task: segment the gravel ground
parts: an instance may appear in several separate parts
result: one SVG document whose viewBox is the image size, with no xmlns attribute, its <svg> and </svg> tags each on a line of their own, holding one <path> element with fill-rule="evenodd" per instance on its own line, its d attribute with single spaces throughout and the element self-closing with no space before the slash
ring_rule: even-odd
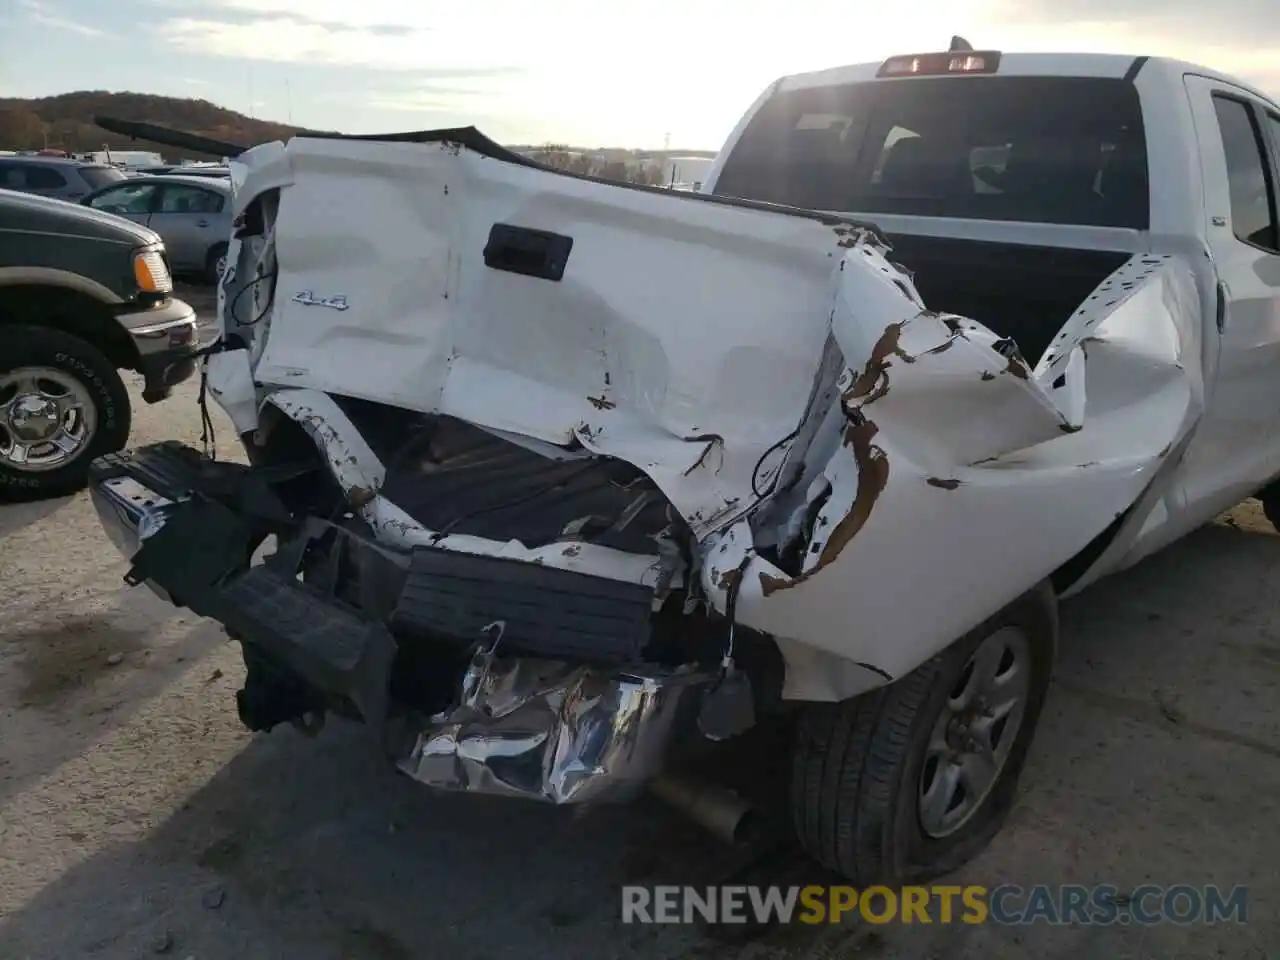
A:
<svg viewBox="0 0 1280 960">
<path fill-rule="evenodd" d="M 357 728 L 333 722 L 314 740 L 289 729 L 254 738 L 237 726 L 232 697 L 242 674 L 236 649 L 212 625 L 120 583 L 126 567 L 101 532 L 84 495 L 53 502 L 0 509 L 0 732 L 0 959 L 140 958 L 145 957 L 344 960 L 556 958 L 1015 958 L 1262 958 L 1280 942 L 1276 915 L 1280 742 L 1276 690 L 1280 667 L 1280 540 L 1249 503 L 1166 552 L 1065 605 L 1060 670 L 1010 824 L 989 850 L 954 879 L 959 883 L 1112 883 L 1124 890 L 1144 882 L 1251 886 L 1248 925 L 1132 927 L 864 926 L 773 930 L 746 942 L 729 942 L 692 927 L 627 927 L 617 922 L 620 883 L 709 883 L 743 870 L 755 882 L 786 881 L 790 855 L 745 864 L 666 811 L 648 804 L 576 814 L 520 803 L 429 794 L 375 762 Z M 200 436 L 194 385 L 164 404 L 137 407 L 134 443 Z M 231 448 L 231 427 L 217 418 L 219 448 Z"/>
</svg>

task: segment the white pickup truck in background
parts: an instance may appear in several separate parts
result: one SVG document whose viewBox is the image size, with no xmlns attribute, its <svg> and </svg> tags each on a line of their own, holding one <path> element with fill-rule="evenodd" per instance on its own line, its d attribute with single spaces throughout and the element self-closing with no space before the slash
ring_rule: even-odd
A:
<svg viewBox="0 0 1280 960">
<path fill-rule="evenodd" d="M 105 526 L 134 562 L 129 578 L 224 624 L 243 646 L 248 675 L 237 708 L 251 730 L 291 721 L 310 727 L 328 711 L 363 721 L 402 771 L 433 787 L 577 803 L 628 798 L 646 783 L 734 835 L 745 808 L 664 773 L 683 757 L 779 721 L 793 726 L 791 803 L 799 840 L 815 858 L 860 883 L 924 878 L 957 867 L 989 842 L 1009 809 L 1050 681 L 1059 599 L 1145 556 L 1250 495 L 1280 516 L 1280 235 L 1280 105 L 1233 79 L 1177 61 L 1100 55 L 1022 55 L 963 49 L 787 77 L 765 90 L 728 140 L 700 195 L 613 184 L 542 169 L 467 129 L 380 137 L 311 136 L 257 146 L 232 160 L 237 226 L 218 300 L 223 338 L 207 362 L 207 390 L 234 421 L 252 465 L 213 460 L 172 443 L 97 462 L 91 486 Z"/>
</svg>

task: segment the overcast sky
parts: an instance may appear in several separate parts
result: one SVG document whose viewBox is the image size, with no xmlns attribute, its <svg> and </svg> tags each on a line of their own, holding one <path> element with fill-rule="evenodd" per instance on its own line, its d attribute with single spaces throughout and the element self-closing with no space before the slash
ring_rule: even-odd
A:
<svg viewBox="0 0 1280 960">
<path fill-rule="evenodd" d="M 981 47 L 1013 51 L 1080 50 L 1175 56 L 1234 73 L 1280 96 L 1280 0 L 897 0 L 881 4 L 845 0 L 794 0 L 791 5 L 755 0 L 648 0 L 633 4 L 578 0 L 453 0 L 73 0 L 0 0 L 0 96 L 41 96 L 78 89 L 128 90 L 203 98 L 259 117 L 348 132 L 378 132 L 474 124 L 501 142 L 567 141 L 587 145 L 661 146 L 668 133 L 673 146 L 716 149 L 760 89 L 781 74 L 943 48 L 955 32 Z"/>
</svg>

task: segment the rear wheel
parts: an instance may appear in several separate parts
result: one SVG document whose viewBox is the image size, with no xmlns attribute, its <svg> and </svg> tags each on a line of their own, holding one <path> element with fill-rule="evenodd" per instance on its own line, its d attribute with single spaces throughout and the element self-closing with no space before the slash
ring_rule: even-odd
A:
<svg viewBox="0 0 1280 960">
<path fill-rule="evenodd" d="M 129 397 L 120 376 L 109 360 L 91 344 L 59 330 L 26 326 L 0 327 L 0 452 L 0 499 L 19 500 L 65 495 L 85 486 L 90 462 L 98 456 L 121 449 L 128 440 L 131 417 Z"/>
<path fill-rule="evenodd" d="M 1275 529 L 1280 533 L 1280 482 L 1274 482 L 1254 496 L 1260 502 L 1265 516 Z"/>
<path fill-rule="evenodd" d="M 877 691 L 840 704 L 811 704 L 803 710 L 797 726 L 791 784 L 793 820 L 801 843 L 816 860 L 860 885 L 919 882 L 954 870 L 978 854 L 999 831 L 1010 808 L 1048 688 L 1056 639 L 1056 602 L 1051 588 L 1045 585 L 1029 593 L 906 676 Z"/>
<path fill-rule="evenodd" d="M 1266 518 L 1277 532 L 1280 532 L 1280 500 L 1273 498 L 1260 500 Z"/>
</svg>

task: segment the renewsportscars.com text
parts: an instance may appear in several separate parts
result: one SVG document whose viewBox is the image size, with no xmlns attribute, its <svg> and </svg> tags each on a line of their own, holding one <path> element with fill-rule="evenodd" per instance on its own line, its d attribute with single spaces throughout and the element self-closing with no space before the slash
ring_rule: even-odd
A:
<svg viewBox="0 0 1280 960">
<path fill-rule="evenodd" d="M 1174 924 L 1247 923 L 1249 890 L 1238 886 L 1225 891 L 1215 886 L 1144 885 L 1125 892 L 1113 885 L 1083 885 L 992 886 L 950 885 L 857 888 L 846 886 L 765 887 L 757 886 L 684 887 L 678 886 L 622 887 L 622 919 L 624 923 L 789 923 L 824 924 L 857 918 L 872 924 L 985 924 L 1019 925 L 1043 922 L 1051 925 Z"/>
</svg>

